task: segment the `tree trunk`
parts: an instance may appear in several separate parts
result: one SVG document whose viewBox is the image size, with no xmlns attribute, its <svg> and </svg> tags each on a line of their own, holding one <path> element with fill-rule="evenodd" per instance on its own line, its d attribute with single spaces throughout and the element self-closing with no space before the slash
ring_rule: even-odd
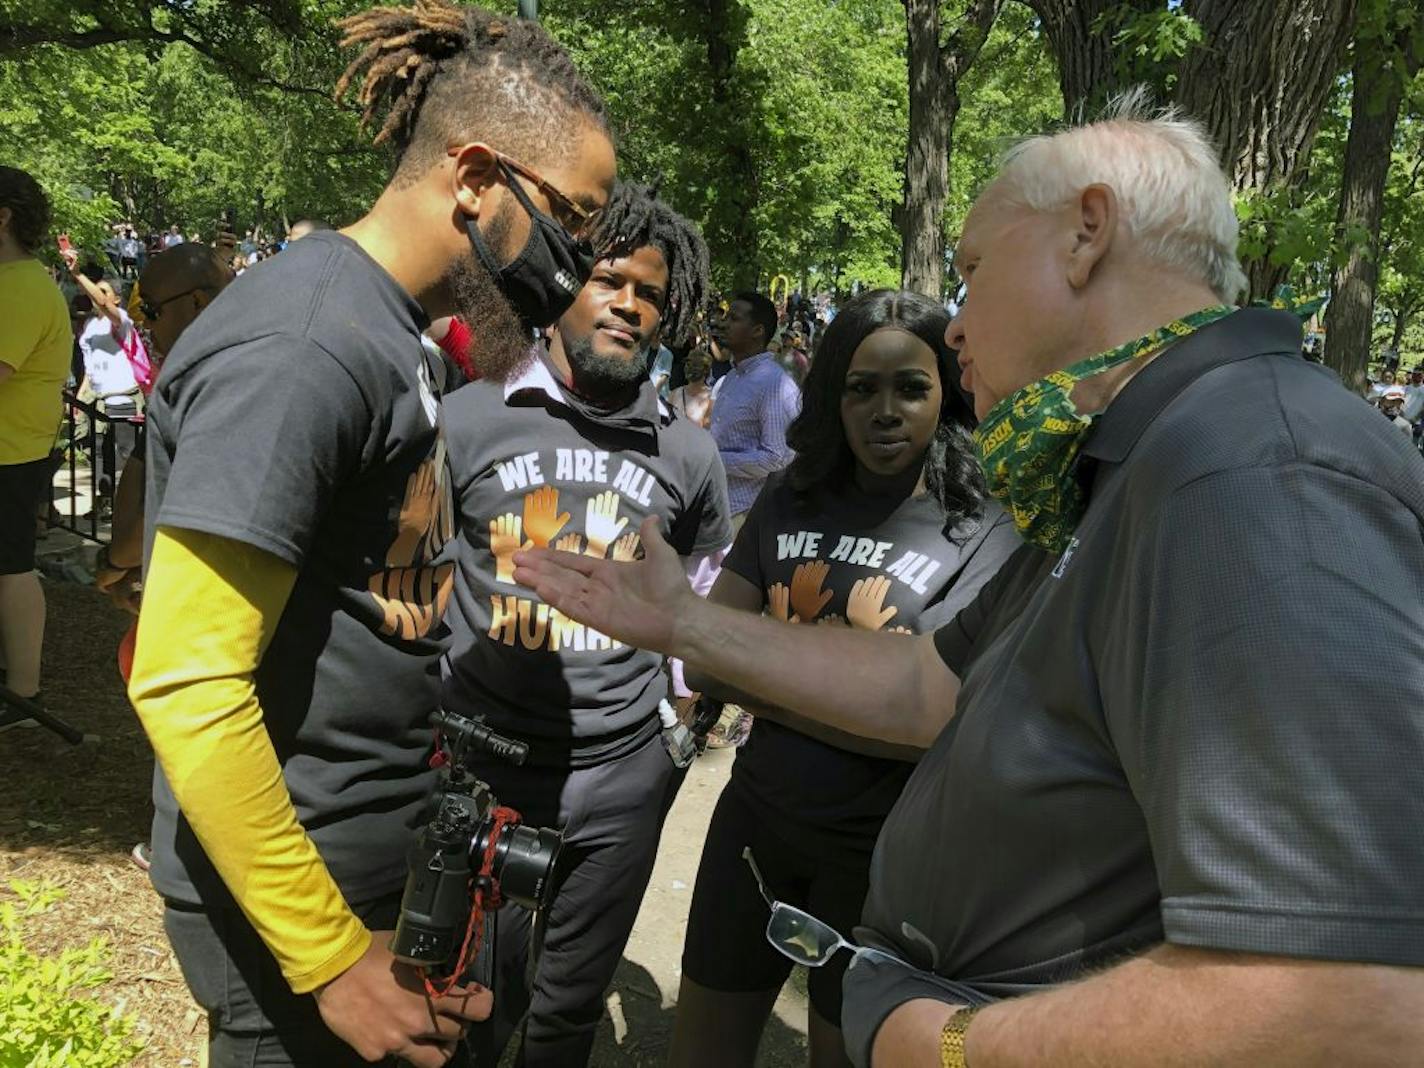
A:
<svg viewBox="0 0 1424 1068">
<path fill-rule="evenodd" d="M 1176 95 L 1185 112 L 1203 121 L 1219 150 L 1223 166 L 1238 190 L 1269 193 L 1295 185 L 1301 176 L 1338 72 L 1338 61 L 1354 30 L 1359 0 L 1186 0 L 1185 11 L 1203 28 L 1203 43 L 1185 56 Z M 1268 256 L 1247 265 L 1253 296 L 1265 295 L 1283 278 L 1285 269 L 1271 266 Z"/>
<path fill-rule="evenodd" d="M 1399 302 L 1392 306 L 1385 307 L 1392 320 L 1389 348 L 1398 353 L 1403 343 L 1405 333 L 1424 303 L 1417 297 L 1411 297 L 1407 294 L 1401 296 Z"/>
<path fill-rule="evenodd" d="M 941 48 L 940 0 L 903 0 L 906 13 L 909 67 L 909 131 L 902 210 L 899 215 L 902 239 L 902 287 L 939 300 L 943 284 L 945 251 L 943 212 L 948 190 L 948 169 L 955 120 L 960 104 L 957 85 L 980 52 L 1003 0 L 972 0 L 959 27 Z"/>
<path fill-rule="evenodd" d="M 942 281 L 944 246 L 942 212 L 947 193 L 950 132 L 954 118 L 952 96 L 942 76 L 939 47 L 940 23 L 940 0 L 904 0 L 908 33 L 909 129 L 902 208 L 899 219 L 902 238 L 902 288 L 938 298 Z"/>
<path fill-rule="evenodd" d="M 711 82 L 711 94 L 720 135 L 724 138 L 724 189 L 731 193 L 728 207 L 709 220 L 708 242 L 730 251 L 733 265 L 733 286 L 738 289 L 755 287 L 760 272 L 759 244 L 754 215 L 759 196 L 756 168 L 747 131 L 746 109 L 742 104 L 734 75 L 737 52 L 745 39 L 747 15 L 739 0 L 704 0 L 706 15 L 703 24 Z"/>
<path fill-rule="evenodd" d="M 1094 33 L 1093 26 L 1100 17 L 1122 6 L 1121 0 L 1024 0 L 1038 16 L 1058 65 L 1060 86 L 1064 101 L 1065 114 L 1071 117 L 1084 113 L 1093 103 L 1100 103 L 1113 93 L 1123 87 L 1112 51 L 1112 33 Z M 1130 0 L 1127 6 L 1140 10 L 1148 10 L 1161 5 L 1151 0 Z"/>
<path fill-rule="evenodd" d="M 1346 147 L 1336 229 L 1337 238 L 1351 241 L 1348 260 L 1334 274 L 1331 301 L 1325 317 L 1326 337 L 1325 361 L 1351 390 L 1359 393 L 1364 388 L 1370 353 L 1374 306 L 1379 267 L 1379 241 L 1384 191 L 1390 164 L 1393 139 L 1404 88 L 1420 67 L 1420 49 L 1411 45 L 1418 40 L 1406 26 L 1387 51 L 1404 56 L 1403 75 L 1381 60 L 1379 42 L 1357 39 L 1352 91 L 1352 111 Z M 1399 346 L 1403 332 L 1397 318 L 1394 348 Z"/>
</svg>

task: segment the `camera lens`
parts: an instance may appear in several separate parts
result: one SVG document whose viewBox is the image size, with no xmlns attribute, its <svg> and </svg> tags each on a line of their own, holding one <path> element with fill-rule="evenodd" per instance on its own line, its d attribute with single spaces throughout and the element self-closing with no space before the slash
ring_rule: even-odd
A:
<svg viewBox="0 0 1424 1068">
<path fill-rule="evenodd" d="M 504 898 L 531 910 L 544 908 L 552 895 L 552 872 L 563 840 L 557 831 L 546 828 L 533 828 L 521 825 L 504 827 L 497 845 L 493 872 Z"/>
</svg>

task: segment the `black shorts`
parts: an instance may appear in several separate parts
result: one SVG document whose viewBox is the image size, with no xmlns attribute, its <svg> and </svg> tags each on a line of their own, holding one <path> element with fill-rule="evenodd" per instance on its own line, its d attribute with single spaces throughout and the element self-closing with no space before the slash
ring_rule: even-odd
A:
<svg viewBox="0 0 1424 1068">
<path fill-rule="evenodd" d="M 26 463 L 0 465 L 0 575 L 21 574 L 33 571 L 35 564 L 37 505 L 45 499 L 53 477 L 54 465 L 49 456 Z"/>
<path fill-rule="evenodd" d="M 766 941 L 769 909 L 741 852 L 749 845 L 774 899 L 805 909 L 847 937 L 859 922 L 868 887 L 869 854 L 864 845 L 835 854 L 796 840 L 786 827 L 772 827 L 766 813 L 742 796 L 734 778 L 724 790 L 715 810 L 702 853 L 689 916 L 682 965 L 685 976 L 704 987 L 721 992 L 747 992 L 780 989 L 793 964 Z M 808 992 L 813 1008 L 825 1020 L 840 1025 L 841 981 L 851 956 L 843 950 L 824 966 L 809 970 Z"/>
</svg>

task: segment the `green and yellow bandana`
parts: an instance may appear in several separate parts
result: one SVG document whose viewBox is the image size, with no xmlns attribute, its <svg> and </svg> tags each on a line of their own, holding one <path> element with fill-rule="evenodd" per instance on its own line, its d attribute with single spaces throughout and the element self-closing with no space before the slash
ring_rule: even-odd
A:
<svg viewBox="0 0 1424 1068">
<path fill-rule="evenodd" d="M 974 435 L 979 460 L 985 473 L 988 491 L 1006 506 L 1025 541 L 1051 552 L 1064 551 L 1086 507 L 1086 494 L 1077 477 L 1077 462 L 1085 435 L 1101 413 L 1079 413 L 1070 395 L 1079 382 L 1157 351 L 1238 310 L 1231 305 L 1218 305 L 1190 314 L 1136 340 L 1064 368 L 1026 386 L 998 402 L 979 425 Z M 1283 286 L 1270 301 L 1256 305 L 1289 311 L 1306 320 L 1321 307 L 1325 299 L 1296 300 L 1289 289 Z"/>
</svg>

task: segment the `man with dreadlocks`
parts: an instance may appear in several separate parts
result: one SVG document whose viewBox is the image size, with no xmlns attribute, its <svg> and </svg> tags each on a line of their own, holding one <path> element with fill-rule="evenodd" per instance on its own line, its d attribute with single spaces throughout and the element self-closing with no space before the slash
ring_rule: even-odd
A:
<svg viewBox="0 0 1424 1068">
<path fill-rule="evenodd" d="M 435 773 L 427 765 L 452 567 L 436 557 L 455 530 L 439 407 L 420 333 L 432 318 L 459 313 L 471 326 L 482 371 L 496 376 L 523 360 L 531 328 L 557 320 L 592 266 L 584 243 L 613 186 L 615 163 L 601 104 L 563 51 L 538 26 L 435 0 L 379 8 L 345 19 L 346 42 L 364 48 L 338 84 L 338 95 L 364 70 L 360 96 L 368 119 L 389 108 L 376 140 L 395 148 L 395 174 L 370 213 L 346 230 L 314 233 L 225 289 L 171 351 L 150 405 L 145 597 L 129 694 L 158 754 L 151 878 L 166 901 L 165 925 L 191 991 L 210 1016 L 210 1064 L 348 1066 L 393 1056 L 429 1068 L 465 1058 L 459 1037 L 469 1022 L 489 1015 L 490 993 L 467 989 L 428 999 L 415 971 L 395 962 L 387 946 L 406 872 L 405 854 Z"/>
<path fill-rule="evenodd" d="M 446 431 L 461 523 L 451 624 L 455 637 L 445 663 L 444 707 L 466 715 L 484 714 L 490 728 L 529 743 L 530 757 L 522 768 L 491 760 L 474 769 L 531 824 L 562 827 L 564 842 L 531 993 L 526 976 L 530 916 L 511 906 L 498 913 L 495 1018 L 470 1036 L 478 1063 L 493 1066 L 528 1005 L 521 1065 L 566 1068 L 586 1063 L 604 1002 L 653 867 L 661 826 L 682 777 L 660 739 L 660 710 L 670 693 L 661 655 L 629 647 L 571 622 L 513 583 L 513 554 L 523 546 L 550 546 L 616 561 L 640 556 L 639 525 L 655 516 L 693 580 L 731 539 L 725 477 L 711 436 L 661 403 L 647 368 L 661 336 L 675 342 L 687 333 L 706 296 L 708 254 L 697 230 L 644 187 L 626 184 L 618 186 L 593 241 L 599 259 L 576 302 L 559 320 L 549 351 L 505 383 L 480 381 L 448 398 Z"/>
</svg>

